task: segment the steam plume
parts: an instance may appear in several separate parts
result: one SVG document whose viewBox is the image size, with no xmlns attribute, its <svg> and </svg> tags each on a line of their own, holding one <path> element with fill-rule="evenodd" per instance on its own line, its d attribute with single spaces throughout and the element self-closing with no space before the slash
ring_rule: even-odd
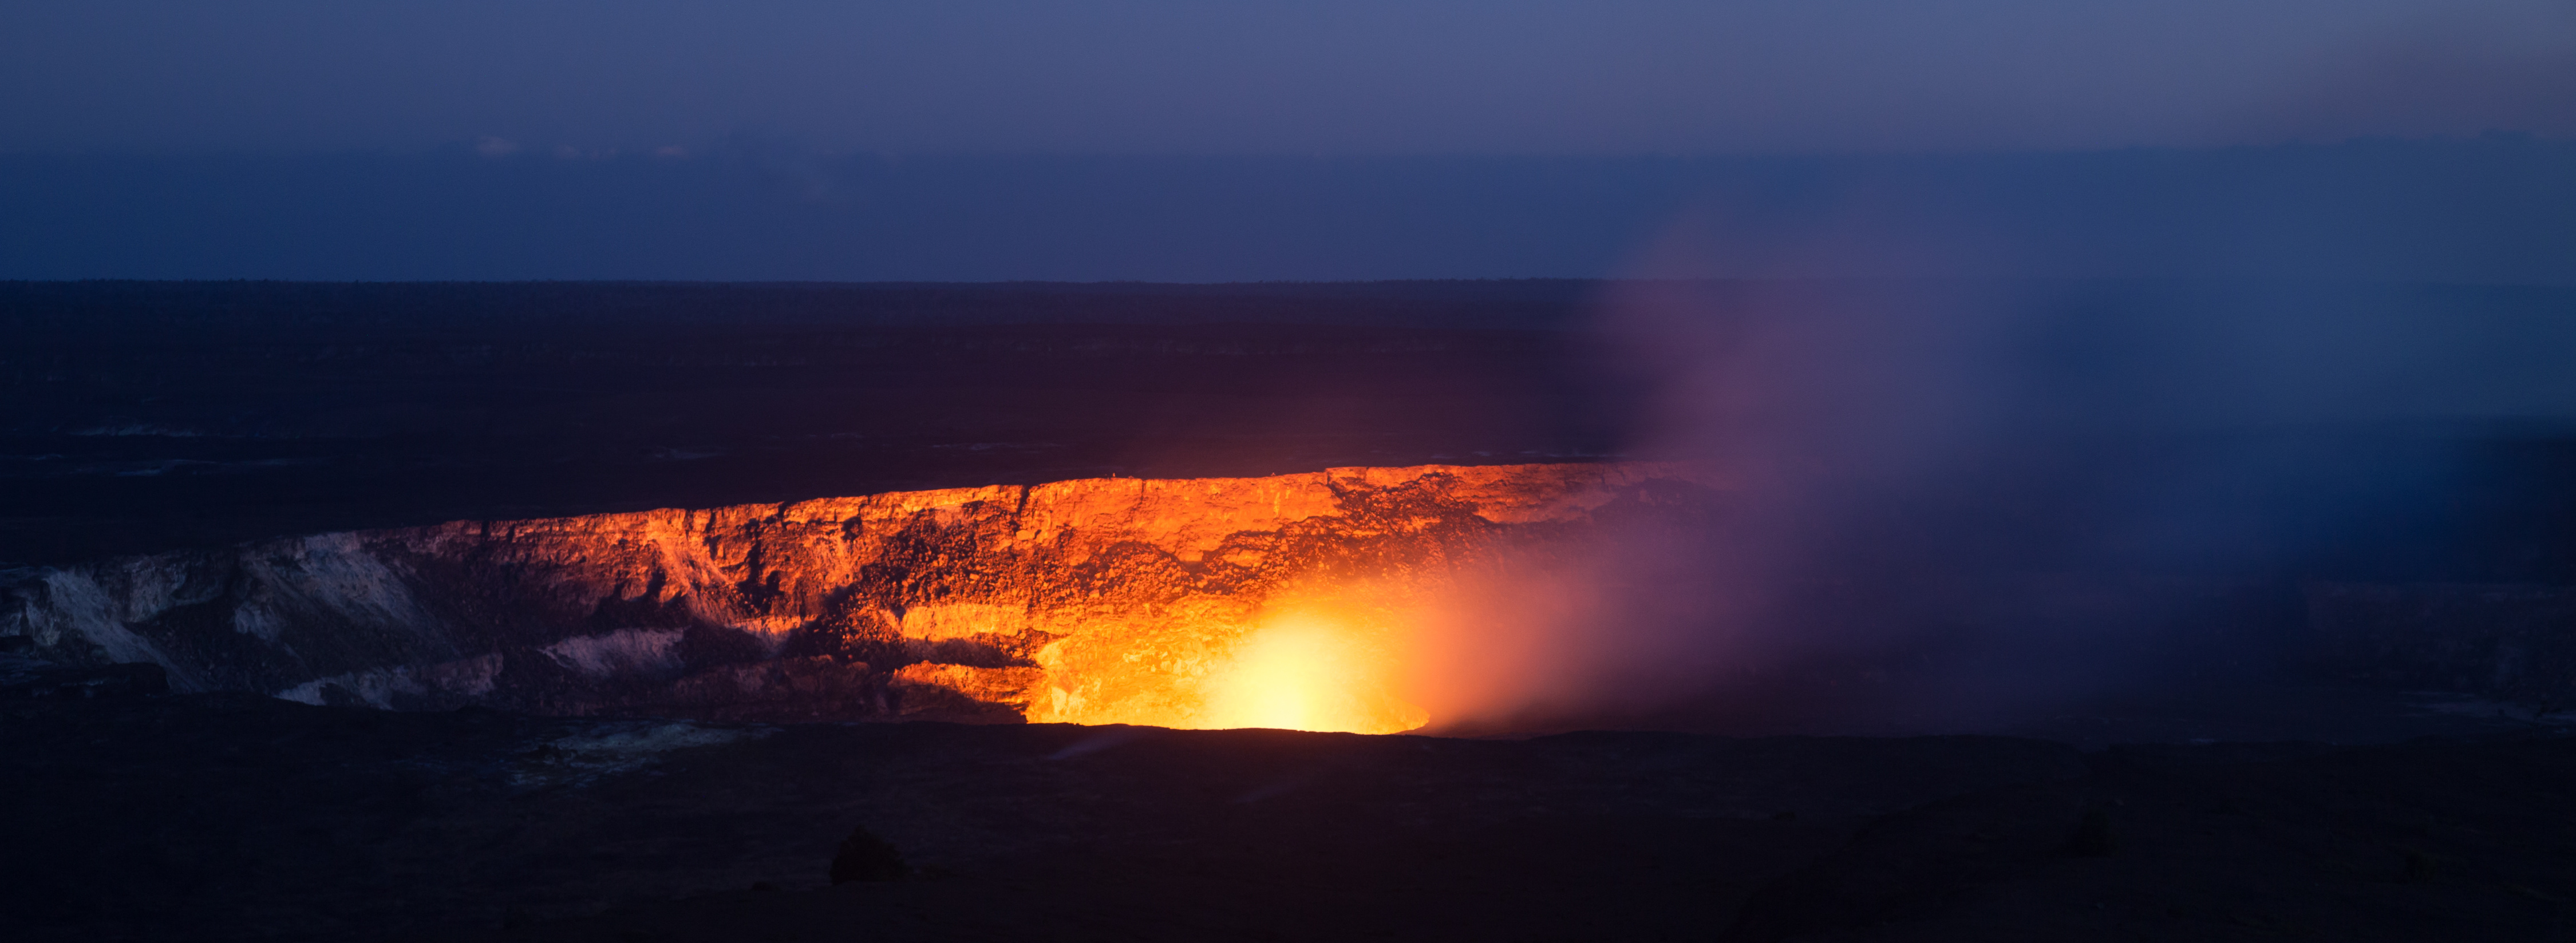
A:
<svg viewBox="0 0 2576 943">
<path fill-rule="evenodd" d="M 1431 714 L 1456 731 L 1642 725 L 1724 729 L 1914 732 L 2008 728 L 2055 704 L 2208 680 L 2216 665 L 2270 671 L 2297 625 L 2297 581 L 2329 575 L 2344 535 L 2438 506 L 2472 450 L 2464 444 L 2501 419 L 2563 423 L 2576 415 L 2576 381 L 2552 365 L 2576 353 L 2576 325 L 2516 309 L 2513 291 L 2311 284 L 1887 280 L 1868 282 L 1631 281 L 1611 284 L 1598 305 L 1597 327 L 1627 350 L 1626 367 L 1655 393 L 1631 440 L 1632 455 L 1712 462 L 1728 485 L 1714 517 L 1658 512 L 1650 497 L 1595 545 L 1515 561 L 1469 582 L 1425 637 L 1444 677 L 1422 683 Z"/>
</svg>

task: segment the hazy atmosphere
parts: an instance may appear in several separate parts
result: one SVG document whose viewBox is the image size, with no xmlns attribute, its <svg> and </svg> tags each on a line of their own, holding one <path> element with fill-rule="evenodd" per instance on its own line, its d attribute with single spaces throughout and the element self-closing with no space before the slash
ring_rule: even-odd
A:
<svg viewBox="0 0 2576 943">
<path fill-rule="evenodd" d="M 91 3 L 13 7 L 0 46 L 0 278 L 1135 280 L 1938 275 L 2359 278 L 2485 282 L 2575 282 L 2576 22 L 2559 2 L 2136 2 L 1337 3 L 1284 5 L 1165 3 L 820 4 L 540 3 Z M 1678 270 L 1636 258 L 1678 226 L 1724 248 Z"/>
<path fill-rule="evenodd" d="M 496 151 L 699 151 L 742 136 L 828 153 L 1383 154 L 1626 154 L 2046 150 L 2253 145 L 2516 130 L 2564 138 L 2576 130 L 2576 22 L 2553 0 L 2183 0 L 2110 2 L 1835 0 L 1528 2 L 1322 0 L 1291 4 L 1156 2 L 829 3 L 521 2 L 120 2 L 14 5 L 0 49 L 0 148 L 21 151 L 327 152 L 469 145 Z"/>
<path fill-rule="evenodd" d="M 2567 0 L 1460 0 L 0 2 L 0 784 L 0 939 L 556 943 L 771 940 L 1471 941 L 2526 940 L 2563 938 L 2576 889 L 2576 604 L 2576 8 Z"/>
</svg>

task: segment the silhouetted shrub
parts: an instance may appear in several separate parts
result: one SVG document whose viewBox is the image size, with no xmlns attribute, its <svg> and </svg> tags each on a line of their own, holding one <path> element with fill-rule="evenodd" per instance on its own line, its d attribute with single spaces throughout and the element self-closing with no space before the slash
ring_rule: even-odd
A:
<svg viewBox="0 0 2576 943">
<path fill-rule="evenodd" d="M 830 869 L 830 881 L 835 885 L 855 881 L 890 881 L 902 879 L 908 871 L 900 852 L 861 826 L 856 828 L 840 844 Z"/>
</svg>

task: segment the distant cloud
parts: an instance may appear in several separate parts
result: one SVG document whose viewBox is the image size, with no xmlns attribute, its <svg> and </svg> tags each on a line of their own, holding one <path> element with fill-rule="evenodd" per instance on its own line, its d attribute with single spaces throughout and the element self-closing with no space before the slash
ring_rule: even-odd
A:
<svg viewBox="0 0 2576 943">
<path fill-rule="evenodd" d="M 1220 158 L 912 155 L 837 157 L 749 143 L 672 160 L 638 151 L 554 161 L 550 144 L 491 159 L 460 146 L 432 153 L 278 158 L 0 155 L 0 278 L 279 278 L 355 279 L 670 278 L 828 280 L 1302 280 L 1626 275 L 1739 278 L 1968 276 L 2351 279 L 2576 285 L 2576 140 L 2500 137 L 2235 149 L 1805 158 Z"/>
<path fill-rule="evenodd" d="M 1291 4 L 1214 4 L 1184 0 L 1029 0 L 992 6 L 932 0 L 787 4 L 589 0 L 447 0 L 434 4 L 354 4 L 324 0 L 220 4 L 175 0 L 11 5 L 0 48 L 0 150 L 24 152 L 438 150 L 485 135 L 483 154 L 549 153 L 544 141 L 578 141 L 586 157 L 679 144 L 713 158 L 733 131 L 752 129 L 828 152 L 1331 155 L 1884 153 L 2232 145 L 2521 130 L 2547 136 L 2576 134 L 2576 21 L 2566 0 L 1831 0 L 1598 0 L 1585 4 L 1462 0 L 1312 0 Z"/>
<path fill-rule="evenodd" d="M 2352 50 L 2275 105 L 2251 117 L 2256 125 L 2317 142 L 2388 134 L 2470 136 L 2493 130 L 2519 131 L 2551 137 L 2576 136 L 2576 37 L 2568 30 L 2517 30 L 2501 20 L 2425 24 Z"/>
<path fill-rule="evenodd" d="M 497 137 L 486 136 L 479 139 L 475 145 L 476 152 L 487 157 L 500 157 L 512 154 L 520 150 L 520 146 L 512 141 Z"/>
</svg>

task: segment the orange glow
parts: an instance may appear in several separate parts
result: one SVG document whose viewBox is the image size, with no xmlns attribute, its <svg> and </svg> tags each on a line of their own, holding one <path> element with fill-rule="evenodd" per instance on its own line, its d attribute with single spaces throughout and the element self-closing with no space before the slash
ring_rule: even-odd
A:
<svg viewBox="0 0 2576 943">
<path fill-rule="evenodd" d="M 937 526 L 944 546 L 976 549 L 927 562 L 933 598 L 909 598 L 880 612 L 906 640 L 930 649 L 955 644 L 1009 657 L 1007 666 L 938 663 L 894 678 L 915 693 L 903 709 L 936 712 L 967 703 L 1006 707 L 1031 723 L 1126 724 L 1199 729 L 1253 727 L 1384 733 L 1476 722 L 1559 697 L 1557 666 L 1583 661 L 1591 646 L 1559 628 L 1594 623 L 1590 579 L 1550 577 L 1583 570 L 1564 553 L 1536 550 L 1601 532 L 1593 512 L 1651 481 L 1706 488 L 1692 465 L 1610 464 L 1339 469 L 1251 479 L 1091 479 L 1015 490 L 1001 487 L 887 495 L 798 511 L 829 529 L 796 548 L 874 539 L 864 550 L 817 561 L 815 576 L 793 584 L 815 591 L 877 566 L 886 536 Z"/>
<path fill-rule="evenodd" d="M 1428 724 L 1429 713 L 1398 692 L 1409 679 L 1401 660 L 1403 629 L 1413 621 L 1391 608 L 1355 604 L 1348 593 L 1299 594 L 1254 611 L 1164 611 L 1121 624 L 1111 617 L 1091 633 L 1058 641 L 1035 655 L 1047 676 L 1028 702 L 1031 721 L 1091 724 L 1134 724 L 1189 729 L 1263 728 L 1380 734 L 1414 730 Z"/>
<path fill-rule="evenodd" d="M 1396 668 L 1379 645 L 1325 617 L 1300 614 L 1276 621 L 1240 639 L 1231 658 L 1206 680 L 1204 706 L 1193 727 L 1224 729 L 1248 727 L 1364 733 L 1396 733 L 1421 727 L 1429 720 L 1426 711 L 1396 696 L 1389 688 Z"/>
</svg>

